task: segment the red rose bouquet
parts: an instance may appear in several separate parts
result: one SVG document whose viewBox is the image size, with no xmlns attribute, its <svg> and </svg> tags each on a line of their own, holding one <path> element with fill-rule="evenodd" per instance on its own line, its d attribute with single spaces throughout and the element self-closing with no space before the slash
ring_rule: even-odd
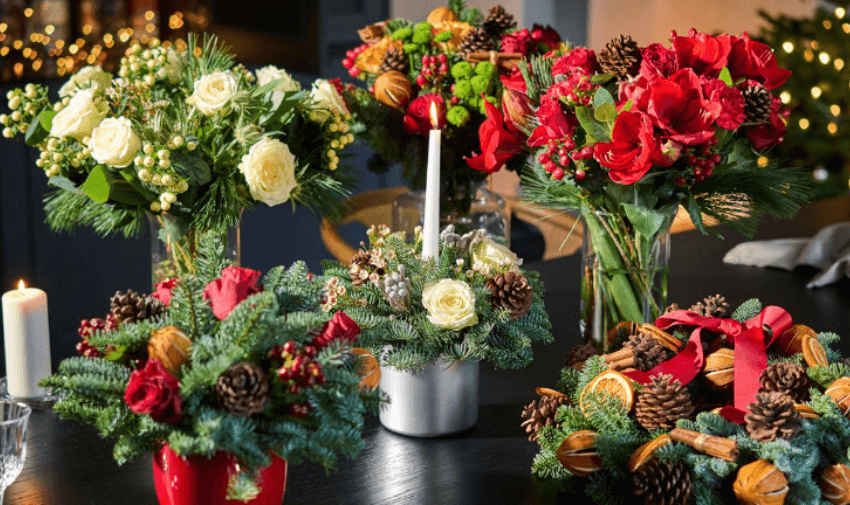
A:
<svg viewBox="0 0 850 505">
<path fill-rule="evenodd" d="M 424 187 L 428 132 L 432 127 L 429 115 L 431 103 L 436 101 L 438 112 L 438 127 L 443 130 L 443 195 L 469 194 L 472 184 L 505 167 L 518 171 L 523 165 L 521 153 L 524 143 L 518 126 L 513 123 L 514 109 L 521 111 L 525 105 L 519 98 L 526 90 L 521 74 L 512 68 L 524 57 L 542 54 L 562 46 L 560 38 L 552 28 L 536 26 L 532 29 L 516 29 L 516 21 L 500 6 L 493 7 L 485 17 L 476 9 L 467 8 L 462 0 L 451 0 L 448 7 L 435 8 L 424 22 L 416 23 L 403 19 L 394 19 L 371 25 L 359 31 L 364 44 L 347 52 L 343 63 L 351 75 L 366 82 L 367 89 L 349 90 L 344 94 L 353 114 L 353 131 L 378 153 L 370 162 L 371 170 L 384 171 L 390 163 L 403 163 L 408 183 L 416 190 Z M 467 196 L 458 202 L 444 202 L 442 210 L 466 212 L 470 203 Z M 498 112 L 499 120 L 493 120 L 495 113 L 504 104 L 505 111 Z M 486 144 L 486 149 L 479 148 L 479 135 Z"/>
<path fill-rule="evenodd" d="M 361 434 L 366 411 L 377 412 L 379 400 L 375 377 L 361 378 L 362 359 L 374 360 L 366 350 L 356 348 L 361 328 L 342 311 L 332 315 L 321 310 L 324 285 L 308 273 L 303 263 L 273 269 L 264 276 L 258 271 L 230 266 L 212 258 L 217 247 L 202 241 L 197 274 L 162 283 L 153 296 L 113 296 L 112 314 L 104 320 L 84 321 L 79 332 L 82 339 L 77 348 L 81 356 L 62 361 L 58 373 L 42 382 L 62 399 L 53 407 L 60 416 L 95 425 L 104 435 L 116 438 L 114 455 L 119 464 L 151 451 L 211 457 L 223 452 L 238 461 L 240 470 L 229 482 L 228 498 L 245 501 L 263 490 L 262 472 L 281 459 L 293 465 L 306 458 L 332 469 L 338 454 L 354 458 L 363 445 Z"/>
<path fill-rule="evenodd" d="M 783 140 L 786 113 L 775 93 L 792 72 L 778 67 L 772 49 L 746 36 L 710 35 L 693 30 L 685 37 L 672 32 L 670 47 L 655 43 L 641 48 L 629 37 L 616 38 L 600 53 L 578 47 L 524 60 L 519 69 L 524 81 L 511 83 L 512 93 L 524 93 L 521 97 L 504 94 L 502 104 L 521 102 L 528 106 L 508 124 L 496 106 L 488 109 L 491 135 L 482 134 L 480 149 L 495 161 L 514 151 L 529 149 L 535 154 L 524 178 L 524 195 L 535 202 L 561 209 L 580 209 L 585 225 L 585 255 L 582 317 L 587 338 L 601 339 L 620 321 L 652 321 L 664 307 L 669 229 L 678 208 L 684 207 L 699 230 L 705 232 L 707 224 L 723 224 L 744 233 L 753 233 L 758 219 L 766 213 L 781 218 L 792 217 L 808 196 L 808 179 L 804 173 L 767 163 L 762 153 Z"/>
</svg>

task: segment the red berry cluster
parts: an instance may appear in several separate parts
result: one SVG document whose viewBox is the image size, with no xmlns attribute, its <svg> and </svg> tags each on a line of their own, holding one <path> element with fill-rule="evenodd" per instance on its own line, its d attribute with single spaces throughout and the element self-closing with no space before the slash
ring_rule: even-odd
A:
<svg viewBox="0 0 850 505">
<path fill-rule="evenodd" d="M 416 84 L 423 88 L 430 86 L 436 87 L 439 83 L 449 71 L 447 58 L 446 54 L 441 53 L 438 55 L 423 55 L 422 60 L 422 66 L 420 70 L 420 74 L 416 77 Z"/>
<path fill-rule="evenodd" d="M 78 353 L 85 357 L 94 358 L 100 357 L 101 353 L 97 349 L 88 342 L 88 337 L 97 331 L 110 332 L 116 329 L 118 326 L 113 314 L 109 314 L 105 320 L 100 318 L 95 318 L 88 320 L 82 320 L 78 329 L 78 334 L 82 340 L 75 345 L 76 349 Z"/>
<path fill-rule="evenodd" d="M 562 180 L 570 169 L 571 163 L 585 160 L 591 158 L 593 153 L 593 149 L 590 145 L 577 149 L 574 140 L 570 137 L 565 137 L 559 140 L 553 139 L 548 143 L 545 151 L 538 156 L 538 160 L 547 172 L 551 174 L 553 179 L 558 180 Z M 585 178 L 586 174 L 581 166 L 577 166 L 573 173 L 574 178 L 579 182 Z"/>
<path fill-rule="evenodd" d="M 353 77 L 358 77 L 361 72 L 362 71 L 354 66 L 356 62 L 358 56 L 366 49 L 371 46 L 368 44 L 363 44 L 355 48 L 346 52 L 346 57 L 342 61 L 343 66 L 348 70 L 349 74 Z"/>
<path fill-rule="evenodd" d="M 322 384 L 326 381 L 320 364 L 313 360 L 318 352 L 317 347 L 310 345 L 306 345 L 300 348 L 294 341 L 288 341 L 283 345 L 274 347 L 269 354 L 272 359 L 282 363 L 276 372 L 279 379 L 287 385 L 287 391 L 295 396 L 302 393 L 304 388 Z M 305 402 L 290 404 L 290 414 L 297 417 L 305 417 L 310 409 L 309 404 Z"/>
<path fill-rule="evenodd" d="M 555 84 L 547 92 L 547 96 L 553 99 L 566 101 L 567 104 L 581 106 L 585 106 L 589 105 L 595 93 L 599 86 L 591 81 L 588 71 L 580 67 L 576 67 L 567 74 L 566 79 Z"/>
<path fill-rule="evenodd" d="M 685 176 L 679 177 L 675 182 L 680 186 L 701 182 L 713 174 L 713 169 L 721 162 L 721 157 L 719 153 L 713 151 L 712 147 L 718 143 L 717 137 L 711 137 L 708 142 L 699 146 L 687 146 L 682 149 L 682 157 L 687 167 Z"/>
</svg>

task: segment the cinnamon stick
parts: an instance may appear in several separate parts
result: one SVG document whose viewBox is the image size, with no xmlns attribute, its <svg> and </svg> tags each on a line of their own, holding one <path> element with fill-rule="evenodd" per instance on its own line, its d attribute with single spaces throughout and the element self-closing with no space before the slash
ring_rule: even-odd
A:
<svg viewBox="0 0 850 505">
<path fill-rule="evenodd" d="M 614 352 L 601 356 L 609 365 L 609 369 L 614 370 L 618 370 L 634 366 L 636 358 L 636 355 L 634 349 L 630 347 L 626 347 Z"/>
<path fill-rule="evenodd" d="M 519 65 L 523 57 L 521 53 L 499 53 L 495 51 L 477 51 L 468 54 L 467 61 L 471 63 L 477 63 L 483 61 L 488 61 L 498 68 L 509 70 Z"/>
<path fill-rule="evenodd" d="M 705 454 L 732 462 L 736 462 L 739 456 L 737 444 L 734 440 L 722 437 L 712 436 L 694 431 L 677 428 L 669 432 L 669 436 L 675 441 L 688 445 L 696 450 Z"/>
</svg>

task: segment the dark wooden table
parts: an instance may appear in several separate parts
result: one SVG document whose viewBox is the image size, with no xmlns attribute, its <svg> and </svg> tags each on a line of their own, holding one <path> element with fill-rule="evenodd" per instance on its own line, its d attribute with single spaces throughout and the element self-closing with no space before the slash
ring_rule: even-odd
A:
<svg viewBox="0 0 850 505">
<path fill-rule="evenodd" d="M 356 461 L 342 461 L 337 471 L 327 475 L 316 465 L 304 464 L 290 470 L 285 501 L 286 505 L 307 504 L 421 504 L 537 504 L 558 503 L 558 495 L 529 474 L 537 446 L 529 442 L 520 426 L 522 407 L 534 397 L 533 387 L 554 385 L 566 351 L 578 342 L 579 256 L 573 256 L 532 266 L 542 272 L 547 288 L 546 303 L 555 328 L 556 343 L 535 348 L 535 364 L 527 370 L 494 370 L 492 366 L 482 365 L 480 418 L 477 426 L 462 435 L 437 439 L 417 439 L 396 435 L 382 428 L 376 418 L 369 418 L 365 432 L 367 447 Z M 149 457 L 118 468 L 112 457 L 112 441 L 100 439 L 92 427 L 59 420 L 51 411 L 36 411 L 31 418 L 28 459 L 19 479 L 6 491 L 7 505 L 82 505 L 97 504 L 156 505 Z M 753 296 L 787 309 L 797 321 L 821 331 L 834 331 L 849 337 L 842 346 L 845 353 L 850 349 L 850 282 L 846 279 L 827 287 L 808 291 L 804 285 L 817 272 L 805 267 L 792 272 L 724 265 L 721 258 L 733 245 L 744 240 L 730 234 L 726 241 L 689 232 L 674 236 L 671 262 L 670 299 L 686 306 L 712 293 L 723 293 L 734 306 Z M 843 197 L 808 206 L 794 221 L 764 223 L 757 238 L 808 236 L 827 224 L 850 219 L 850 197 Z"/>
</svg>

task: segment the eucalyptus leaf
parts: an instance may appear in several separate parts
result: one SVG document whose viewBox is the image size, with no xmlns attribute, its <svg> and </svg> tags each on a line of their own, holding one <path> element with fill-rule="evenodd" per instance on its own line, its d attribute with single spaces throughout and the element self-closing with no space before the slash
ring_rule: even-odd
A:
<svg viewBox="0 0 850 505">
<path fill-rule="evenodd" d="M 109 199 L 111 189 L 111 185 L 114 181 L 112 174 L 102 165 L 97 165 L 88 176 L 86 180 L 81 187 L 82 191 L 92 200 L 101 204 L 106 203 Z"/>
<path fill-rule="evenodd" d="M 25 143 L 30 146 L 36 146 L 42 143 L 49 135 L 49 130 L 44 128 L 40 120 L 34 120 L 29 126 L 25 134 Z"/>
<path fill-rule="evenodd" d="M 272 92 L 270 99 L 270 104 L 267 111 L 260 116 L 259 122 L 264 125 L 277 122 L 285 122 L 281 120 L 295 110 L 297 106 L 307 95 L 305 91 L 296 91 L 294 92 Z"/>
<path fill-rule="evenodd" d="M 609 74 L 595 74 L 590 79 L 592 83 L 604 83 L 609 81 L 613 79 L 615 75 Z"/>
<path fill-rule="evenodd" d="M 48 184 L 63 190 L 71 192 L 78 194 L 83 194 L 79 187 L 77 187 L 75 183 L 66 177 L 59 175 L 61 176 L 53 176 L 48 179 Z"/>
<path fill-rule="evenodd" d="M 580 124 L 587 134 L 599 142 L 611 142 L 611 130 L 610 125 L 597 121 L 593 116 L 590 108 L 586 107 L 576 107 L 576 116 Z"/>
<path fill-rule="evenodd" d="M 615 101 L 612 95 L 606 88 L 600 87 L 595 93 L 593 99 L 593 107 L 598 108 L 604 104 L 609 104 L 614 105 Z"/>
<path fill-rule="evenodd" d="M 616 119 L 617 115 L 617 111 L 615 106 L 611 103 L 606 102 L 601 105 L 595 109 L 594 114 L 595 119 L 602 122 L 612 122 Z"/>
<path fill-rule="evenodd" d="M 190 155 L 176 152 L 171 155 L 172 168 L 180 175 L 189 179 L 189 185 L 199 186 L 211 182 L 211 171 L 209 166 L 203 159 Z"/>
<path fill-rule="evenodd" d="M 637 231 L 645 237 L 653 237 L 661 228 L 667 218 L 667 216 L 653 209 L 641 206 L 623 203 L 622 206 L 627 217 Z"/>
<path fill-rule="evenodd" d="M 52 119 L 56 116 L 57 112 L 49 109 L 41 112 L 38 116 L 38 120 L 44 129 L 49 132 L 52 127 Z"/>
</svg>

